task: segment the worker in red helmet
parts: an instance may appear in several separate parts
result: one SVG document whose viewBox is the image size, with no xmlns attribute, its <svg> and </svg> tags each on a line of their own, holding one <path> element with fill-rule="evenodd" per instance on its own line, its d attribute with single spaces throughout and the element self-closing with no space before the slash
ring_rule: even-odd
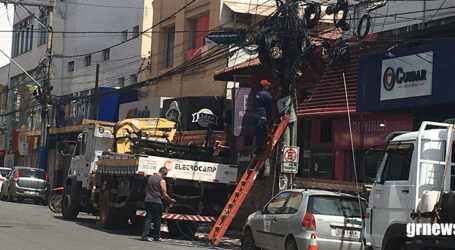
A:
<svg viewBox="0 0 455 250">
<path fill-rule="evenodd" d="M 266 137 L 267 137 L 267 127 L 271 124 L 272 112 L 272 106 L 275 101 L 269 91 L 271 87 L 271 82 L 265 79 L 264 79 L 259 82 L 261 89 L 256 95 L 256 109 L 254 117 L 255 123 L 256 135 L 255 148 L 254 153 L 256 157 L 262 152 Z"/>
</svg>

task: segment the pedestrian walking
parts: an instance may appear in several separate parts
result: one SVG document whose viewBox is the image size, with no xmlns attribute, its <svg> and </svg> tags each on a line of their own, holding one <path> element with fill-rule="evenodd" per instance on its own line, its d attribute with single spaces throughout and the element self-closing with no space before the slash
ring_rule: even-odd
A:
<svg viewBox="0 0 455 250">
<path fill-rule="evenodd" d="M 261 86 L 261 90 L 256 94 L 256 109 L 254 117 L 255 123 L 256 134 L 255 147 L 254 151 L 255 157 L 258 157 L 262 152 L 266 137 L 268 132 L 268 128 L 272 123 L 272 104 L 275 103 L 275 100 L 269 92 L 271 84 L 268 80 L 264 79 L 259 82 Z"/>
<path fill-rule="evenodd" d="M 171 198 L 167 193 L 166 186 L 166 181 L 163 179 L 167 176 L 168 171 L 166 167 L 160 167 L 158 174 L 150 176 L 148 179 L 145 192 L 146 194 L 145 199 L 145 203 L 146 215 L 142 233 L 141 240 L 146 241 L 163 241 L 160 237 L 160 230 L 162 211 L 163 210 L 162 197 L 172 203 L 176 203 L 176 200 Z M 153 239 L 149 239 L 148 236 L 150 229 L 150 224 L 153 219 L 154 226 L 152 234 Z"/>
</svg>

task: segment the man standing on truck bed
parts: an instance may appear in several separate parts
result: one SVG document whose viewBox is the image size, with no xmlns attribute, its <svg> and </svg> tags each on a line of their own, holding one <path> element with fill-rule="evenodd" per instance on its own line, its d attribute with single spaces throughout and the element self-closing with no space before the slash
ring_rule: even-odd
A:
<svg viewBox="0 0 455 250">
<path fill-rule="evenodd" d="M 161 199 L 164 198 L 170 202 L 175 204 L 176 200 L 171 198 L 167 193 L 166 186 L 166 182 L 163 178 L 167 175 L 168 171 L 166 167 L 162 167 L 156 175 L 153 175 L 148 178 L 147 184 L 145 192 L 145 203 L 146 215 L 142 233 L 141 240 L 146 241 L 162 241 L 160 237 L 160 229 L 162 212 L 163 208 Z M 154 223 L 153 236 L 153 240 L 148 238 L 148 234 L 150 230 L 150 224 L 152 221 L 152 217 Z"/>
</svg>

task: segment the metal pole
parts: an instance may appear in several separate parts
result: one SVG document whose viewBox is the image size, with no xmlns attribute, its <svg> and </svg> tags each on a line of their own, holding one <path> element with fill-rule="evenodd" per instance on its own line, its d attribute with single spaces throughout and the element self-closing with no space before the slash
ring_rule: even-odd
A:
<svg viewBox="0 0 455 250">
<path fill-rule="evenodd" d="M 48 152 L 49 126 L 50 128 L 49 120 L 50 116 L 49 111 L 51 100 L 51 93 L 52 89 L 51 80 L 52 53 L 53 45 L 53 31 L 52 27 L 53 23 L 53 7 L 49 7 L 49 11 L 48 18 L 49 19 L 48 30 L 49 31 L 47 44 L 46 57 L 45 78 L 43 83 L 41 99 L 42 111 L 41 109 L 42 125 L 42 140 L 40 152 L 40 158 L 39 160 L 40 164 L 40 168 L 47 170 L 48 158 Z M 52 5 L 54 2 L 52 0 Z"/>
<path fill-rule="evenodd" d="M 100 66 L 98 63 L 96 66 L 95 87 L 95 97 L 93 113 L 93 117 L 96 121 L 98 118 L 98 112 L 99 94 L 99 72 Z"/>
</svg>

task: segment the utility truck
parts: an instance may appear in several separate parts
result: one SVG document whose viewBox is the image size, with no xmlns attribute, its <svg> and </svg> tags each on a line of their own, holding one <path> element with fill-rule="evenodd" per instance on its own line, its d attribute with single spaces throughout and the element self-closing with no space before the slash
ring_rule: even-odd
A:
<svg viewBox="0 0 455 250">
<path fill-rule="evenodd" d="M 167 178 L 168 194 L 178 201 L 163 214 L 163 218 L 168 220 L 169 234 L 177 236 L 181 235 L 191 238 L 195 233 L 197 226 L 196 222 L 213 222 L 227 201 L 232 185 L 236 185 L 237 173 L 236 166 L 214 162 L 213 149 L 207 142 L 204 146 L 184 145 L 173 143 L 177 128 L 176 123 L 160 118 L 137 118 L 124 120 L 115 124 L 97 123 L 84 125 L 82 133 L 79 134 L 64 189 L 62 201 L 62 214 L 65 219 L 75 219 L 80 212 L 90 213 L 98 216 L 97 224 L 102 227 L 110 228 L 125 225 L 130 222 L 139 226 L 143 224 L 145 189 L 147 177 L 156 173 L 162 167 L 167 167 L 169 171 Z"/>
<path fill-rule="evenodd" d="M 451 236 L 438 235 L 442 230 L 432 232 L 425 229 L 426 233 L 436 233 L 436 235 L 429 236 L 418 235 L 425 233 L 422 229 L 427 226 L 419 223 L 455 223 L 455 157 L 453 148 L 454 132 L 454 123 L 423 122 L 419 130 L 415 132 L 396 132 L 389 135 L 387 140 L 388 146 L 380 166 L 377 177 L 369 196 L 369 206 L 366 213 L 366 223 L 365 234 L 367 242 L 370 242 L 374 249 L 440 249 L 455 248 L 454 228 L 450 230 Z"/>
</svg>

